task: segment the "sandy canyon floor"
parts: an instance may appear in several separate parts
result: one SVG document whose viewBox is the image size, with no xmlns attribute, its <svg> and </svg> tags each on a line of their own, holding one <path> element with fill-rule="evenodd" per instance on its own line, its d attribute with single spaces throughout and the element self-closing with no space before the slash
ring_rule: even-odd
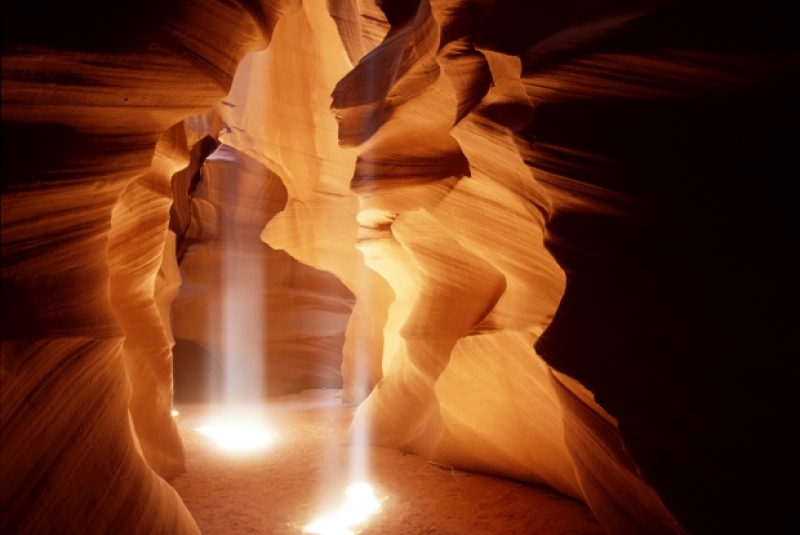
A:
<svg viewBox="0 0 800 535">
<path fill-rule="evenodd" d="M 247 534 L 301 534 L 308 523 L 345 502 L 344 491 L 350 480 L 350 459 L 354 449 L 344 443 L 354 407 L 341 404 L 341 390 L 310 390 L 299 394 L 275 398 L 266 405 L 269 422 L 278 435 L 266 449 L 245 455 L 222 452 L 196 429 L 207 421 L 210 407 L 205 405 L 178 405 L 178 419 L 187 449 L 187 472 L 171 482 L 196 520 L 202 532 L 208 535 Z M 353 531 L 362 535 L 427 534 L 476 534 L 599 535 L 605 533 L 586 507 L 551 491 L 498 478 L 460 471 L 428 462 L 417 456 L 386 448 L 366 448 L 368 478 L 381 502 L 381 509 Z"/>
</svg>

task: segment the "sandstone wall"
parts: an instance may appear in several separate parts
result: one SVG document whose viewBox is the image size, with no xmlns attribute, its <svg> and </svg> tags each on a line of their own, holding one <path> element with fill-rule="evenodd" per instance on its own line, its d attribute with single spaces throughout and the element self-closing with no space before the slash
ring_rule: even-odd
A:
<svg viewBox="0 0 800 535">
<path fill-rule="evenodd" d="M 198 385 L 188 384 L 186 379 L 177 378 L 176 395 L 192 401 L 223 400 L 235 394 L 259 400 L 262 396 L 288 394 L 311 388 L 342 388 L 341 364 L 345 330 L 354 302 L 352 294 L 333 276 L 300 263 L 284 252 L 274 250 L 260 240 L 261 230 L 287 203 L 286 191 L 280 179 L 260 162 L 223 143 L 204 162 L 201 169 L 202 177 L 191 199 L 189 231 L 182 238 L 190 243 L 182 256 L 180 266 L 183 284 L 172 309 L 174 333 L 180 347 L 175 351 L 176 371 L 196 381 L 199 367 L 206 373 Z M 226 391 L 228 383 L 236 387 L 231 391 Z"/>
<path fill-rule="evenodd" d="M 164 312 L 178 282 L 174 261 L 166 253 L 167 175 L 186 163 L 193 130 L 170 127 L 213 106 L 226 146 L 205 172 L 209 181 L 266 172 L 286 186 L 287 206 L 267 223 L 261 235 L 267 245 L 337 277 L 357 299 L 347 326 L 342 373 L 347 401 L 364 400 L 355 416 L 378 445 L 404 448 L 444 463 L 547 485 L 586 502 L 609 533 L 780 532 L 793 507 L 793 492 L 773 479 L 792 483 L 798 475 L 793 388 L 797 289 L 793 223 L 798 80 L 797 11 L 778 2 L 721 2 L 460 0 L 255 2 L 143 2 L 123 21 L 103 2 L 27 2 L 4 14 L 3 45 L 2 306 L 2 398 L 0 406 L 3 531 L 36 532 L 194 533 L 196 525 L 163 479 L 181 469 L 182 451 L 169 414 L 170 332 Z M 227 207 L 222 189 L 209 188 L 197 201 L 197 235 L 218 235 Z M 197 341 L 198 321 L 170 326 Z"/>
<path fill-rule="evenodd" d="M 225 2 L 141 2 L 121 19 L 117 7 L 102 2 L 80 1 L 71 4 L 36 2 L 4 4 L 2 99 L 3 139 L 2 206 L 2 349 L 0 419 L 2 479 L 2 531 L 20 533 L 197 533 L 196 525 L 176 494 L 163 479 L 182 469 L 182 444 L 168 413 L 171 409 L 169 341 L 157 303 L 169 299 L 155 287 L 166 237 L 168 177 L 184 163 L 180 135 L 168 128 L 190 115 L 203 111 L 227 92 L 234 69 L 246 50 L 265 46 L 278 15 L 289 6 L 278 2 L 243 7 Z"/>
<path fill-rule="evenodd" d="M 335 275 L 357 298 L 346 331 L 343 370 L 346 401 L 361 400 L 381 378 L 381 362 L 386 306 L 392 299 L 392 290 L 383 278 L 365 265 L 362 255 L 355 247 L 358 236 L 358 198 L 350 192 L 349 183 L 357 157 L 354 152 L 340 148 L 337 139 L 337 123 L 330 109 L 329 92 L 351 66 L 325 2 L 310 1 L 292 15 L 285 17 L 276 29 L 271 46 L 265 51 L 249 54 L 240 66 L 230 93 L 214 108 L 229 128 L 219 136 L 222 142 L 258 161 L 283 181 L 289 197 L 285 209 L 270 220 L 261 237 L 274 249 L 285 251 L 301 262 Z"/>
<path fill-rule="evenodd" d="M 350 322 L 343 371 L 350 398 L 372 390 L 357 412 L 354 429 L 367 428 L 373 444 L 406 449 L 443 463 L 547 485 L 590 504 L 608 530 L 622 532 L 674 532 L 680 528 L 622 447 L 615 422 L 578 382 L 556 377 L 532 346 L 554 315 L 565 286 L 565 276 L 543 244 L 544 225 L 553 212 L 549 195 L 525 163 L 517 131 L 531 121 L 533 105 L 522 79 L 520 58 L 473 46 L 472 39 L 487 11 L 477 5 L 423 2 L 408 11 L 386 9 L 391 28 L 380 44 L 365 43 L 362 33 L 326 14 L 320 2 L 305 2 L 303 9 L 281 20 L 268 50 L 249 55 L 238 69 L 231 92 L 215 109 L 227 126 L 219 139 L 262 162 L 285 182 L 289 197 L 286 209 L 268 222 L 263 240 L 307 263 L 332 272 L 354 291 L 358 305 Z M 371 339 L 370 350 L 351 351 Z M 573 461 L 589 454 L 590 462 Z M 362 311 L 372 325 L 358 318 Z M 606 476 L 594 483 L 599 470 Z"/>
</svg>

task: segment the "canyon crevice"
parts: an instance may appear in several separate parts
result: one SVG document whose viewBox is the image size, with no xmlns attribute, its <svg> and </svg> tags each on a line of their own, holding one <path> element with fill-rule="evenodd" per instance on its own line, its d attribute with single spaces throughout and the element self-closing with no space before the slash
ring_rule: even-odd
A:
<svg viewBox="0 0 800 535">
<path fill-rule="evenodd" d="M 795 382 L 797 274 L 793 220 L 800 71 L 797 9 L 777 2 L 586 1 L 462 0 L 147 0 L 119 11 L 96 0 L 11 2 L 3 7 L 2 344 L 0 408 L 1 532 L 20 533 L 199 533 L 199 529 L 168 481 L 185 470 L 185 451 L 171 412 L 174 395 L 213 393 L 226 350 L 219 327 L 226 310 L 237 309 L 236 349 L 264 369 L 266 396 L 324 387 L 343 388 L 345 402 L 360 402 L 354 422 L 366 424 L 371 444 L 410 451 L 437 463 L 546 486 L 587 505 L 608 533 L 752 533 L 785 531 L 796 494 Z M 265 319 L 250 310 L 266 303 Z"/>
</svg>

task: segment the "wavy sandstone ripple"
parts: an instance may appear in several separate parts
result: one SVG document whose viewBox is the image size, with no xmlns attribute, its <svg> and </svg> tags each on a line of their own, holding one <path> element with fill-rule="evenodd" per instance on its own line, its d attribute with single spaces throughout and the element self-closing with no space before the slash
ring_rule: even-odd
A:
<svg viewBox="0 0 800 535">
<path fill-rule="evenodd" d="M 793 256 L 799 83 L 796 9 L 771 1 L 733 5 L 715 1 L 339 0 L 144 1 L 121 17 L 103 2 L 28 2 L 4 13 L 3 80 L 1 455 L 0 532 L 198 533 L 193 519 L 165 480 L 182 471 L 183 445 L 170 415 L 175 337 L 221 353 L 204 327 L 224 291 L 213 279 L 229 238 L 237 262 L 271 262 L 277 286 L 266 287 L 281 315 L 251 329 L 252 342 L 281 348 L 272 370 L 297 388 L 315 367 L 319 380 L 342 381 L 345 401 L 361 401 L 354 423 L 367 425 L 373 444 L 406 449 L 445 464 L 546 485 L 586 503 L 609 533 L 778 532 L 793 495 L 772 483 L 776 472 L 794 482 L 798 444 L 791 434 L 796 336 L 787 311 L 795 309 L 797 261 Z M 233 294 L 248 293 L 247 275 L 241 273 Z"/>
</svg>

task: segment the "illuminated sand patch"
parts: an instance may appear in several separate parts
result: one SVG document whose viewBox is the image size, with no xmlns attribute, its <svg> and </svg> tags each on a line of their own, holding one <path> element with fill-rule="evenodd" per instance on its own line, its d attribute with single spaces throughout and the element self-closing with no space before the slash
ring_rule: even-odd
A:
<svg viewBox="0 0 800 535">
<path fill-rule="evenodd" d="M 303 532 L 320 535 L 353 535 L 355 529 L 362 524 L 372 515 L 381 509 L 381 505 L 372 488 L 368 483 L 356 483 L 347 488 L 345 492 L 347 498 L 345 503 L 337 510 L 309 524 L 304 528 Z"/>
<path fill-rule="evenodd" d="M 265 419 L 258 410 L 237 409 L 233 408 L 212 416 L 202 425 L 194 430 L 209 438 L 222 451 L 233 453 L 250 453 L 259 451 L 270 445 L 278 437 L 277 433 L 268 426 Z"/>
</svg>

